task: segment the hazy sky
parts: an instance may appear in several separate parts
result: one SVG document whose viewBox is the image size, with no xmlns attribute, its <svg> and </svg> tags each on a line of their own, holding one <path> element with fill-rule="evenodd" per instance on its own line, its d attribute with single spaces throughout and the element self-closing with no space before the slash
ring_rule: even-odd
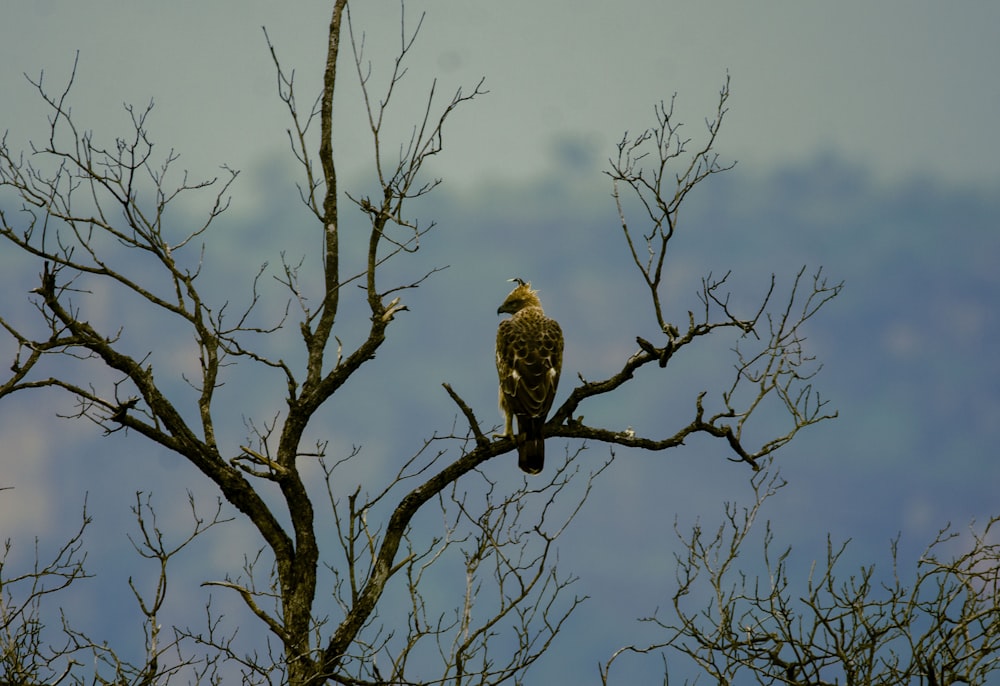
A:
<svg viewBox="0 0 1000 686">
<path fill-rule="evenodd" d="M 533 178 L 552 168 L 554 142 L 569 139 L 592 149 L 598 162 L 605 159 L 624 130 L 649 126 L 652 104 L 677 92 L 679 110 L 694 135 L 711 109 L 728 69 L 733 92 L 722 148 L 746 167 L 767 169 L 829 151 L 872 168 L 877 178 L 930 174 L 956 182 L 990 186 L 1000 182 L 999 144 L 994 131 L 1000 99 L 996 70 L 1000 62 L 1000 4 L 984 1 L 955 4 L 912 1 L 811 3 L 726 1 L 701 3 L 636 0 L 585 4 L 568 0 L 499 2 L 416 0 L 406 3 L 411 26 L 426 11 L 427 15 L 406 84 L 421 92 L 435 75 L 442 94 L 485 78 L 490 94 L 455 117 L 447 139 L 447 175 L 454 186 L 499 178 Z M 180 151 L 184 165 L 208 173 L 221 162 L 248 170 L 260 157 L 282 152 L 287 121 L 274 92 L 274 73 L 260 27 L 266 25 L 287 68 L 295 68 L 303 110 L 312 99 L 321 69 L 330 2 L 111 2 L 65 3 L 43 0 L 5 5 L 0 26 L 0 129 L 10 129 L 18 140 L 36 128 L 39 109 L 21 73 L 37 74 L 43 67 L 53 87 L 63 85 L 77 48 L 82 52 L 72 104 L 88 126 L 111 133 L 121 130 L 123 99 L 142 105 L 154 96 L 158 107 L 152 125 L 157 143 Z M 398 2 L 359 3 L 354 21 L 365 28 L 376 79 L 383 78 L 399 35 Z M 345 151 L 358 141 L 339 141 Z"/>
</svg>

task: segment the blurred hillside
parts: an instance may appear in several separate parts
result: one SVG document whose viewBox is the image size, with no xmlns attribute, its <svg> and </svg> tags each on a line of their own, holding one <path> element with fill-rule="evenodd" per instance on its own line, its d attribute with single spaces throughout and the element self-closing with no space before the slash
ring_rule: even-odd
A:
<svg viewBox="0 0 1000 686">
<path fill-rule="evenodd" d="M 826 533 L 855 540 L 857 562 L 884 562 L 889 539 L 902 532 L 901 557 L 913 559 L 947 521 L 959 525 L 1000 512 L 1000 358 L 995 354 L 1000 333 L 1000 194 L 945 187 L 927 177 L 893 185 L 875 184 L 862 169 L 830 157 L 759 179 L 743 166 L 708 181 L 691 198 L 668 258 L 665 303 L 669 316 L 682 325 L 697 302 L 701 276 L 729 272 L 734 303 L 754 303 L 777 275 L 776 308 L 802 265 L 847 288 L 810 324 L 808 347 L 824 365 L 814 384 L 841 416 L 804 433 L 778 456 L 782 474 L 791 482 L 768 506 L 780 544 L 794 544 L 806 560 L 823 554 Z M 626 251 L 607 183 L 584 182 L 568 161 L 565 176 L 543 184 L 491 187 L 459 198 L 446 186 L 414 206 L 424 221 L 437 221 L 413 259 L 391 262 L 386 275 L 407 283 L 438 267 L 449 267 L 402 296 L 410 311 L 400 314 L 379 357 L 334 398 L 311 434 L 339 458 L 361 445 L 361 458 L 349 477 L 375 484 L 419 448 L 422 437 L 450 431 L 458 412 L 439 385 L 449 381 L 487 426 L 498 421 L 493 350 L 497 308 L 515 275 L 531 280 L 568 339 L 560 401 L 581 375 L 590 380 L 610 376 L 636 350 L 635 335 L 657 340 L 647 296 Z M 580 576 L 578 594 L 593 597 L 536 671 L 535 679 L 557 668 L 565 681 L 596 681 L 594 662 L 632 639 L 635 619 L 669 596 L 672 524 L 719 520 L 723 501 L 747 497 L 748 469 L 725 460 L 723 447 L 701 440 L 662 456 L 620 451 L 561 545 L 560 564 Z M 99 437 L 90 425 L 52 417 L 72 410 L 65 397 L 42 394 L 5 399 L 0 405 L 1 485 L 16 488 L 0 497 L 3 537 L 53 537 L 72 529 L 86 490 L 102 537 L 96 544 L 95 571 L 113 560 L 117 566 L 88 585 L 76 602 L 88 608 L 109 592 L 128 595 L 122 581 L 133 553 L 125 537 L 135 490 L 154 491 L 165 503 L 191 489 L 201 498 L 215 498 L 191 468 L 136 436 Z M 280 251 L 292 265 L 304 257 L 304 279 L 319 242 L 284 167 L 275 165 L 236 185 L 237 202 L 208 241 L 202 286 L 217 303 L 243 304 L 257 267 L 267 261 L 259 323 L 279 320 L 286 296 L 272 276 L 280 275 Z M 679 356 L 663 374 L 648 370 L 618 397 L 581 408 L 592 423 L 666 436 L 689 419 L 698 390 L 717 394 L 731 370 L 733 338 L 721 336 L 703 351 Z M 151 327 L 136 302 L 107 302 L 99 292 L 79 295 L 87 319 L 125 325 L 137 355 L 152 350 L 151 363 L 178 398 L 195 396 L 182 377 L 196 362 L 188 333 Z M 222 436 L 236 451 L 247 417 L 261 422 L 283 409 L 281 375 L 249 376 L 236 366 L 221 392 L 230 400 Z M 26 293 L 36 284 L 38 266 L 25 265 L 6 249 L 0 258 L 6 310 L 30 316 Z M 301 354 L 293 323 L 267 347 L 289 360 Z M 224 569 L 228 561 L 218 552 L 189 562 L 193 580 L 205 565 Z M 490 475 L 516 477 L 513 456 L 485 466 Z M 94 621 L 114 632 L 121 621 L 111 613 L 95 613 Z M 362 331 L 348 327 L 337 331 L 347 349 Z M 361 297 L 347 296 L 344 315 L 361 312 Z M 597 467 L 608 453 L 595 447 L 584 456 Z M 553 440 L 548 459 L 558 461 L 565 444 Z M 178 613 L 204 604 L 193 599 L 177 604 Z M 252 211 L 238 200 L 253 194 Z"/>
</svg>

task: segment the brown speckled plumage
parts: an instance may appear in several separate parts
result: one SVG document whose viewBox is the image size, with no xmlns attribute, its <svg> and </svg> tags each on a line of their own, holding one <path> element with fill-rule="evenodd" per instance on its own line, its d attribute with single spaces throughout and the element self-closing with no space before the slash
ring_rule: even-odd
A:
<svg viewBox="0 0 1000 686">
<path fill-rule="evenodd" d="M 558 323 L 546 317 L 536 293 L 528 283 L 520 282 L 500 306 L 498 313 L 510 313 L 511 317 L 500 322 L 497 333 L 496 360 L 499 379 L 499 405 L 505 417 L 505 434 L 514 437 L 512 421 L 516 416 L 518 432 L 516 438 L 520 468 L 531 475 L 541 472 L 544 464 L 544 447 L 542 428 L 553 403 L 561 370 L 563 346 L 562 332 Z"/>
</svg>

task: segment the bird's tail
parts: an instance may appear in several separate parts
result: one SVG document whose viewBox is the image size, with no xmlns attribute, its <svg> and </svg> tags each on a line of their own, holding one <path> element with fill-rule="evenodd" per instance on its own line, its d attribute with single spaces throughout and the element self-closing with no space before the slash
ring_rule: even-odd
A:
<svg viewBox="0 0 1000 686">
<path fill-rule="evenodd" d="M 521 470 L 532 475 L 540 473 L 543 469 L 544 463 L 544 441 L 542 434 L 543 418 L 525 418 L 523 425 L 519 417 L 518 426 L 520 435 L 517 437 L 518 461 Z"/>
</svg>

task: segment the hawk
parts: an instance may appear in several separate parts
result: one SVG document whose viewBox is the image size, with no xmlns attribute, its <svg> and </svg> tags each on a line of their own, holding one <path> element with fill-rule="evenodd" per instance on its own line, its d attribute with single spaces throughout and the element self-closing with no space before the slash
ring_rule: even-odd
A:
<svg viewBox="0 0 1000 686">
<path fill-rule="evenodd" d="M 545 316 L 536 291 L 532 290 L 530 284 L 520 279 L 511 279 L 518 284 L 498 309 L 498 314 L 506 313 L 513 315 L 498 325 L 496 345 L 496 363 L 499 379 L 499 406 L 505 418 L 505 436 L 514 438 L 517 446 L 519 468 L 530 474 L 541 473 L 544 462 L 544 447 L 542 429 L 554 399 L 560 375 L 564 342 L 561 328 L 557 322 Z M 512 422 L 517 417 L 518 435 L 514 436 Z"/>
</svg>

